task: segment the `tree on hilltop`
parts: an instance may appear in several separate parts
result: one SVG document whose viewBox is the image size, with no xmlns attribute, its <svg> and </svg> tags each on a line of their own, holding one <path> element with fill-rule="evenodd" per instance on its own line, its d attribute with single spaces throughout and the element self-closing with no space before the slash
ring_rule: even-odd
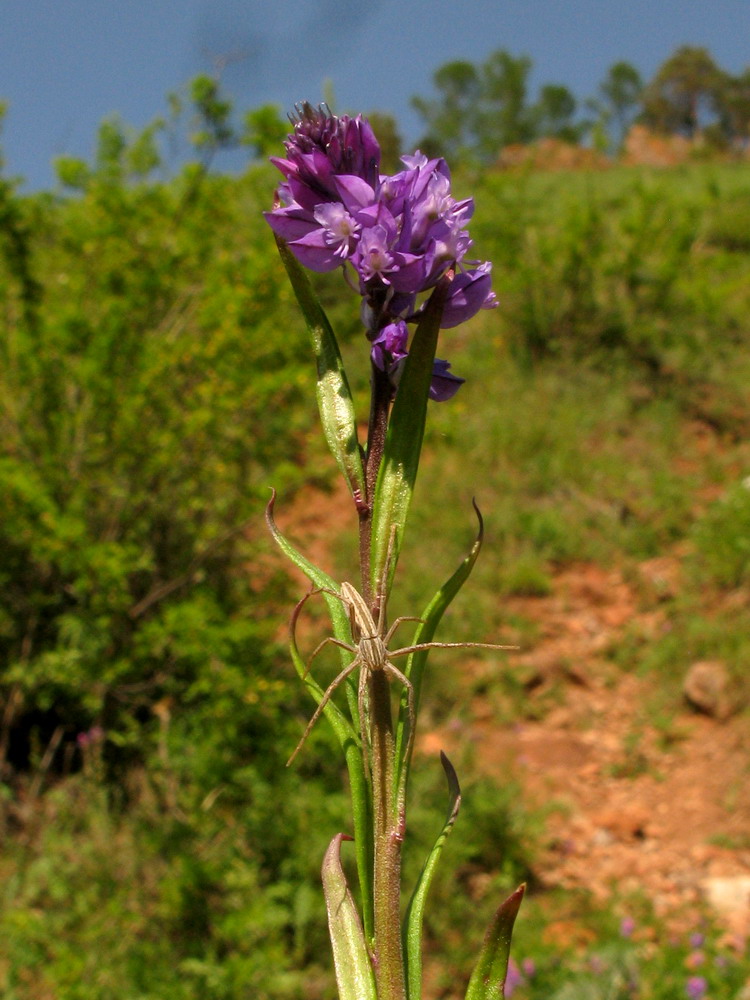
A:
<svg viewBox="0 0 750 1000">
<path fill-rule="evenodd" d="M 721 128 L 727 140 L 731 143 L 741 147 L 747 146 L 750 141 L 750 66 L 737 76 L 726 75 L 720 94 L 720 104 L 719 111 Z"/>
<path fill-rule="evenodd" d="M 482 159 L 492 161 L 503 146 L 529 142 L 536 137 L 532 115 L 527 105 L 528 78 L 532 67 L 531 59 L 527 56 L 515 57 L 505 50 L 497 50 L 482 64 L 480 72 L 481 89 L 476 131 L 478 150 Z"/>
<path fill-rule="evenodd" d="M 438 152 L 450 159 L 459 158 L 473 148 L 476 125 L 475 116 L 481 90 L 480 77 L 476 66 L 465 60 L 454 60 L 439 67 L 433 75 L 433 85 L 439 96 L 430 100 L 419 96 L 412 97 L 411 104 L 425 123 L 426 131 L 419 144 L 421 149 L 430 156 Z"/>
<path fill-rule="evenodd" d="M 454 160 L 468 157 L 483 163 L 491 163 L 504 146 L 529 143 L 544 136 L 551 136 L 573 142 L 580 139 L 588 125 L 575 121 L 578 107 L 576 99 L 568 88 L 560 84 L 546 84 L 541 88 L 536 102 L 530 104 L 528 93 L 532 63 L 528 55 L 515 56 L 502 49 L 494 52 L 479 66 L 463 60 L 446 63 L 434 73 L 433 83 L 438 95 L 430 100 L 416 95 L 410 102 L 425 123 L 426 131 L 420 141 L 420 148 L 431 155 L 438 153 Z"/>
<path fill-rule="evenodd" d="M 597 95 L 587 102 L 587 107 L 596 115 L 598 128 L 603 137 L 602 143 L 604 147 L 620 149 L 630 125 L 638 113 L 643 90 L 643 81 L 637 69 L 626 61 L 618 61 L 609 68 L 607 75 L 599 86 Z"/>
<path fill-rule="evenodd" d="M 537 137 L 550 137 L 574 144 L 579 142 L 589 127 L 589 122 L 575 122 L 578 106 L 576 98 L 566 86 L 558 84 L 546 84 L 541 88 L 538 99 L 531 110 L 534 131 Z"/>
<path fill-rule="evenodd" d="M 707 49 L 699 47 L 682 46 L 664 62 L 644 91 L 642 120 L 644 124 L 660 132 L 682 134 L 691 138 L 719 112 L 721 100 L 721 93 L 726 81 L 726 75 L 715 63 Z"/>
</svg>

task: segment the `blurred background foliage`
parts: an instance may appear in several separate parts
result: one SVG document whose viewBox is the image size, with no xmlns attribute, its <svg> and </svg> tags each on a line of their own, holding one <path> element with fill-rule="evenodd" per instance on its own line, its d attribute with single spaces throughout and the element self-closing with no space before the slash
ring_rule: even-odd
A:
<svg viewBox="0 0 750 1000">
<path fill-rule="evenodd" d="M 248 112 L 240 127 L 216 80 L 200 77 L 163 117 L 137 133 L 114 119 L 102 124 L 95 161 L 59 160 L 59 191 L 22 197 L 13 178 L 0 178 L 0 658 L 0 985 L 7 1000 L 333 997 L 318 868 L 328 839 L 349 823 L 341 775 L 326 727 L 318 727 L 294 770 L 283 766 L 310 709 L 293 680 L 285 649 L 287 616 L 301 591 L 271 550 L 261 516 L 272 485 L 282 507 L 338 526 L 326 558 L 342 577 L 353 572 L 354 519 L 340 525 L 332 465 L 319 438 L 307 338 L 261 213 L 270 203 L 276 172 L 257 161 L 236 178 L 210 172 L 215 153 L 239 143 L 258 159 L 278 151 L 286 128 L 273 107 Z M 457 193 L 477 199 L 472 232 L 479 256 L 493 260 L 501 307 L 446 338 L 444 350 L 468 382 L 453 403 L 431 409 L 427 450 L 399 592 L 403 612 L 417 610 L 471 542 L 473 493 L 487 516 L 487 547 L 449 625 L 456 640 L 534 628 L 505 616 L 503 596 L 548 593 L 555 571 L 578 559 L 628 564 L 688 544 L 693 583 L 671 605 L 669 636 L 648 645 L 635 636 L 611 657 L 626 669 L 654 669 L 673 681 L 675 666 L 707 648 L 727 651 L 740 676 L 750 659 L 750 615 L 736 606 L 730 631 L 708 602 L 748 582 L 750 359 L 747 344 L 750 178 L 743 164 L 700 163 L 662 173 L 621 167 L 598 173 L 497 172 L 469 154 L 456 172 Z M 434 890 L 428 930 L 443 969 L 465 968 L 499 894 L 523 877 L 534 881 L 534 853 L 544 820 L 521 809 L 518 789 L 483 779 L 467 755 L 464 809 Z M 317 283 L 343 347 L 358 400 L 365 406 L 367 363 L 354 302 L 335 275 Z M 413 788 L 414 845 L 406 876 L 413 879 L 446 805 L 438 768 L 425 762 Z M 424 709 L 431 724 L 460 715 L 455 674 L 440 661 Z M 165 170 L 165 152 L 186 130 L 193 153 L 177 172 Z M 529 121 L 560 121 L 568 104 L 550 92 Z M 621 125 L 637 80 L 620 70 L 623 92 L 607 113 Z M 401 144 L 393 119 L 378 116 L 392 170 Z M 689 431 L 700 422 L 716 447 L 694 454 Z M 514 67 L 500 54 L 479 76 L 488 84 Z M 442 547 L 423 544 L 439 531 Z"/>
</svg>

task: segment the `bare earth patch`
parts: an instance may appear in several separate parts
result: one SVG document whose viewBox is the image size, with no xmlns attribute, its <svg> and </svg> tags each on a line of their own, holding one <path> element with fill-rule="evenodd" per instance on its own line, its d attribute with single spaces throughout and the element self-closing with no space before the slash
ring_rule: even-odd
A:
<svg viewBox="0 0 750 1000">
<path fill-rule="evenodd" d="M 469 726 L 424 734 L 420 746 L 425 753 L 457 748 L 468 739 L 475 743 L 477 766 L 501 781 L 511 776 L 518 779 L 531 806 L 559 806 L 548 814 L 546 844 L 536 872 L 543 884 L 586 888 L 603 900 L 615 893 L 642 892 L 664 914 L 705 901 L 716 906 L 729 934 L 746 935 L 750 930 L 750 729 L 746 713 L 721 722 L 683 708 L 657 726 L 659 691 L 653 680 L 618 670 L 603 655 L 634 623 L 645 635 L 664 626 L 659 608 L 640 610 L 635 592 L 618 571 L 580 564 L 559 574 L 549 597 L 511 600 L 514 609 L 540 623 L 539 638 L 529 651 L 511 657 L 511 664 L 523 672 L 531 701 L 556 684 L 556 702 L 538 721 L 500 722 L 490 693 L 474 698 Z M 640 571 L 648 584 L 668 589 L 675 585 L 680 566 L 675 558 L 666 557 L 643 564 Z M 480 672 L 494 669 L 486 664 L 469 665 L 474 685 Z"/>
</svg>

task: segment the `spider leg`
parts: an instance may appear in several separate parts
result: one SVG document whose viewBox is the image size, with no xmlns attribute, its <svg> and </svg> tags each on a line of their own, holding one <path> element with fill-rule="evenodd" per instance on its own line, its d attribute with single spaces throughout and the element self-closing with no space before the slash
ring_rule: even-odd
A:
<svg viewBox="0 0 750 1000">
<path fill-rule="evenodd" d="M 334 645 L 356 655 L 357 651 L 356 647 L 346 643 L 334 637 L 329 636 L 322 640 L 314 650 L 306 662 L 305 671 L 303 678 L 307 676 L 313 661 L 326 645 Z"/>
<path fill-rule="evenodd" d="M 376 595 L 375 608 L 372 610 L 376 611 L 378 634 L 383 635 L 386 620 L 387 586 L 391 563 L 393 558 L 396 540 L 397 529 L 395 523 L 391 528 L 382 576 L 379 582 L 379 589 Z"/>
<path fill-rule="evenodd" d="M 296 637 L 296 632 L 298 620 L 303 607 L 310 598 L 321 593 L 328 593 L 340 600 L 341 596 L 336 592 L 325 587 L 318 587 L 316 588 L 311 588 L 295 606 L 291 616 L 289 625 L 290 637 L 290 641 L 295 653 L 298 653 L 298 647 Z M 322 642 L 316 649 L 307 661 L 306 673 L 308 671 L 313 660 L 324 644 Z"/>
<path fill-rule="evenodd" d="M 416 717 L 414 703 L 414 689 L 410 680 L 389 660 L 384 663 L 383 669 L 386 673 L 400 682 L 407 692 L 410 731 L 409 740 L 411 744 L 413 738 L 416 726 Z M 389 653 L 389 656 L 394 655 Z"/>
<path fill-rule="evenodd" d="M 304 606 L 309 599 L 318 592 L 312 588 L 304 597 L 297 602 L 291 616 L 289 624 L 290 642 L 295 652 L 298 653 L 296 637 L 296 629 L 299 616 Z"/>
<path fill-rule="evenodd" d="M 356 656 L 354 660 L 343 669 L 331 683 L 325 691 L 298 744 L 293 753 L 287 762 L 287 766 L 291 765 L 297 755 L 306 741 L 312 729 L 331 697 L 336 687 L 346 679 L 359 665 L 361 661 L 359 656 Z"/>
<path fill-rule="evenodd" d="M 503 645 L 490 643 L 472 642 L 427 642 L 416 644 L 393 651 L 389 651 L 390 658 L 406 655 L 418 651 L 436 648 L 479 648 L 497 650 L 516 650 L 521 648 L 515 645 Z"/>
<path fill-rule="evenodd" d="M 369 671 L 363 664 L 360 674 L 358 689 L 358 708 L 363 751 L 370 746 L 369 730 L 367 717 L 365 713 L 366 709 L 366 702 L 367 684 Z M 365 759 L 369 759 L 369 754 L 366 754 Z"/>
<path fill-rule="evenodd" d="M 399 626 L 405 622 L 414 622 L 423 623 L 425 619 L 415 616 L 400 616 L 393 622 L 383 638 L 386 647 Z"/>
</svg>

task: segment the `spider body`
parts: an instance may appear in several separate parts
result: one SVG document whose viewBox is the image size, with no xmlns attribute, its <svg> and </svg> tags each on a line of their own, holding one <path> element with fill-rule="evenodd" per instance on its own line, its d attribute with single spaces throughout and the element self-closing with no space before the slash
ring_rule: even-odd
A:
<svg viewBox="0 0 750 1000">
<path fill-rule="evenodd" d="M 376 625 L 369 608 L 359 592 L 348 582 L 344 582 L 341 586 L 340 597 L 345 606 L 349 608 L 353 635 L 358 638 L 357 652 L 363 666 L 372 671 L 383 669 L 389 654 L 380 630 L 380 625 Z"/>
<path fill-rule="evenodd" d="M 293 615 L 291 625 L 292 641 L 295 642 L 296 619 L 305 602 L 316 593 L 330 593 L 342 602 L 349 614 L 354 645 L 329 636 L 320 642 L 307 661 L 306 670 L 310 668 L 313 661 L 325 646 L 334 645 L 351 653 L 354 658 L 334 679 L 325 691 L 298 744 L 286 765 L 294 760 L 336 688 L 359 667 L 358 706 L 364 745 L 366 741 L 365 722 L 365 701 L 370 673 L 381 671 L 404 686 L 407 692 L 411 740 L 415 727 L 414 690 L 408 677 L 393 664 L 393 659 L 419 651 L 435 648 L 469 648 L 506 649 L 517 648 L 488 643 L 466 642 L 453 643 L 433 642 L 418 643 L 390 651 L 388 645 L 398 627 L 405 621 L 422 621 L 414 617 L 400 617 L 385 631 L 385 600 L 380 601 L 377 622 L 363 597 L 351 583 L 343 582 L 339 592 L 322 588 L 309 592 L 298 604 Z"/>
</svg>

